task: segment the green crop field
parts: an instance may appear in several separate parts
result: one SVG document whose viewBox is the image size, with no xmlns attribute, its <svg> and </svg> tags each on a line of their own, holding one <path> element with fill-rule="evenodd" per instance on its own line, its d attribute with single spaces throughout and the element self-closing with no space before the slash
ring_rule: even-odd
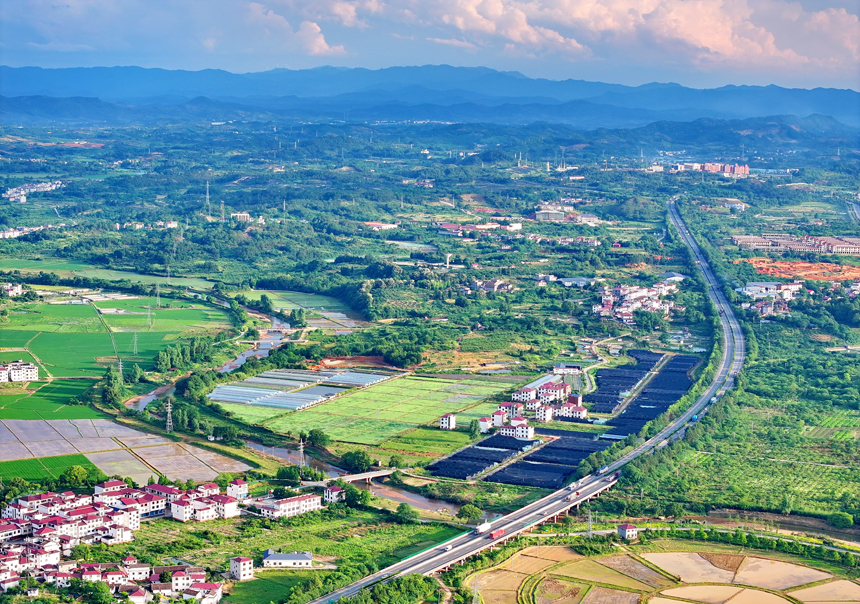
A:
<svg viewBox="0 0 860 604">
<path fill-rule="evenodd" d="M 91 471 L 97 468 L 82 454 L 70 455 L 0 462 L 0 478 L 8 480 L 14 477 L 18 477 L 30 480 L 40 480 L 46 478 L 53 479 L 57 478 L 69 467 L 77 465 Z"/>
<path fill-rule="evenodd" d="M 92 386 L 94 382 L 90 380 L 56 380 L 49 384 L 33 383 L 30 387 L 39 386 L 36 392 L 29 394 L 8 394 L 0 395 L 0 419 L 79 419 L 102 418 L 107 416 L 87 406 L 66 404 L 69 399 L 82 393 Z"/>
<path fill-rule="evenodd" d="M 272 420 L 262 422 L 267 428 L 283 433 L 305 431 L 316 428 L 323 429 L 333 440 L 359 444 L 379 444 L 414 427 L 433 423 L 446 413 L 466 412 L 466 424 L 473 416 L 481 417 L 491 406 L 480 404 L 486 397 L 510 388 L 510 385 L 474 379 L 460 381 L 417 377 L 404 377 L 351 393 L 307 410 L 274 416 Z M 466 411 L 480 406 L 477 412 Z"/>
<path fill-rule="evenodd" d="M 285 291 L 247 290 L 241 293 L 251 300 L 259 300 L 263 294 L 267 295 L 272 301 L 275 308 L 289 310 L 297 308 L 304 308 L 309 309 L 348 313 L 350 310 L 348 306 L 336 299 L 324 295 Z"/>
<path fill-rule="evenodd" d="M 285 410 L 270 407 L 254 406 L 250 405 L 219 402 L 216 403 L 225 411 L 232 413 L 233 417 L 249 424 L 260 424 L 271 418 L 287 413 Z"/>
<path fill-rule="evenodd" d="M 96 305 L 101 308 L 117 308 L 133 314 L 99 315 L 96 306 L 88 304 L 77 305 L 25 304 L 16 307 L 9 315 L 9 321 L 3 324 L 0 347 L 25 347 L 42 363 L 43 375 L 60 377 L 101 376 L 106 365 L 115 361 L 117 351 L 126 363 L 138 363 L 145 369 L 150 369 L 155 355 L 174 341 L 197 336 L 213 336 L 231 325 L 227 316 L 222 310 L 180 301 L 169 301 L 171 308 L 155 308 L 155 298 L 138 299 L 100 302 Z M 109 326 L 114 335 L 116 350 L 105 325 Z M 137 355 L 134 354 L 134 339 L 137 334 Z M 147 307 L 150 307 L 150 321 L 147 316 Z M 8 351 L 13 356 L 22 354 Z"/>
<path fill-rule="evenodd" d="M 72 277 L 77 276 L 97 278 L 111 280 L 121 280 L 126 279 L 134 283 L 157 284 L 155 283 L 194 287 L 208 289 L 212 287 L 212 282 L 197 278 L 170 278 L 143 274 L 127 271 L 92 268 L 90 265 L 63 259 L 49 258 L 42 260 L 23 259 L 4 257 L 0 259 L 0 270 L 17 270 L 23 273 L 38 273 L 42 271 L 55 273 L 62 277 Z"/>
</svg>

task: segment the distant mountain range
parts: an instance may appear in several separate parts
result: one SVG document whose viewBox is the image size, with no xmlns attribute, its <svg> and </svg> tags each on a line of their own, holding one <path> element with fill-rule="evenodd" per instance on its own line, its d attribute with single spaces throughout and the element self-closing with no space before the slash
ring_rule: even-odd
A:
<svg viewBox="0 0 860 604">
<path fill-rule="evenodd" d="M 700 118 L 739 119 L 776 115 L 826 115 L 853 126 L 860 126 L 860 93 L 852 90 L 826 89 L 788 89 L 775 86 L 732 86 L 700 90 L 673 84 L 654 83 L 636 87 L 577 80 L 558 81 L 528 78 L 520 73 L 440 65 L 373 70 L 326 67 L 306 70 L 279 69 L 258 73 L 236 74 L 220 70 L 178 71 L 132 67 L 44 69 L 0 67 L 0 120 L 4 123 L 33 123 L 47 120 L 113 122 L 140 122 L 194 119 L 212 120 L 247 119 L 347 120 L 351 121 L 418 120 L 520 124 L 541 121 L 566 124 L 582 129 L 639 127 L 656 121 L 692 121 Z"/>
</svg>

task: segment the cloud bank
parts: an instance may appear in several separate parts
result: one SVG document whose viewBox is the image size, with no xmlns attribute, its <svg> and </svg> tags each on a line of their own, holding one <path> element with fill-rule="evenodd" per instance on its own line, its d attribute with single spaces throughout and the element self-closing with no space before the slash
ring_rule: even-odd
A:
<svg viewBox="0 0 860 604">
<path fill-rule="evenodd" d="M 25 3 L 8 2 L 0 5 L 0 59 L 12 64 L 68 64 L 109 64 L 109 60 L 174 68 L 220 67 L 247 71 L 277 66 L 306 67 L 328 63 L 372 67 L 421 63 L 484 64 L 503 69 L 507 67 L 556 78 L 607 74 L 605 79 L 628 80 L 636 74 L 661 74 L 743 81 L 755 78 L 859 87 L 860 31 L 856 0 L 261 0 L 174 0 L 170 2 L 121 0 L 31 0 Z"/>
</svg>

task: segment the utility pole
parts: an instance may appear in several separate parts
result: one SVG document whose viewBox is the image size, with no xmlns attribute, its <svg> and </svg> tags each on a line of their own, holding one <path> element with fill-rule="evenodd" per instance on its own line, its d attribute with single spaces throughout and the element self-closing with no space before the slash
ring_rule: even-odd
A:
<svg viewBox="0 0 860 604">
<path fill-rule="evenodd" d="M 211 208 L 210 199 L 209 186 L 209 182 L 207 179 L 206 186 L 206 196 L 207 214 L 207 218 L 211 220 Z"/>
<path fill-rule="evenodd" d="M 304 448 L 304 444 L 302 439 L 300 439 L 298 452 L 299 458 L 299 467 L 305 467 L 306 463 L 305 462 Z"/>
<path fill-rule="evenodd" d="M 172 403 L 169 399 L 166 404 L 166 414 L 167 412 L 165 430 L 169 433 L 173 432 L 172 406 Z"/>
<path fill-rule="evenodd" d="M 136 331 L 133 335 L 133 355 L 137 357 L 138 351 L 138 335 Z"/>
<path fill-rule="evenodd" d="M 587 524 L 587 539 L 590 540 L 593 538 L 593 528 L 592 515 L 590 507 L 588 511 Z"/>
</svg>

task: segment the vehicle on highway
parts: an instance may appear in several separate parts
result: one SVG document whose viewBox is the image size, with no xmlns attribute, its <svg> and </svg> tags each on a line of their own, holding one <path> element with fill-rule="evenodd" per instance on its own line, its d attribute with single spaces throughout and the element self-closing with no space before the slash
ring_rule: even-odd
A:
<svg viewBox="0 0 860 604">
<path fill-rule="evenodd" d="M 446 547 L 445 545 L 444 551 L 451 551 L 453 547 L 452 545 L 447 545 Z"/>
<path fill-rule="evenodd" d="M 491 523 L 489 522 L 485 522 L 476 526 L 475 530 L 475 534 L 481 534 L 487 532 L 491 527 Z"/>
<path fill-rule="evenodd" d="M 492 539 L 496 539 L 504 535 L 505 533 L 505 529 L 498 529 L 489 533 L 489 538 Z"/>
<path fill-rule="evenodd" d="M 596 475 L 601 475 L 605 473 L 608 469 L 608 466 L 603 466 L 596 471 Z"/>
<path fill-rule="evenodd" d="M 693 415 L 691 419 L 692 422 L 696 422 L 698 418 L 698 415 Z"/>
</svg>

